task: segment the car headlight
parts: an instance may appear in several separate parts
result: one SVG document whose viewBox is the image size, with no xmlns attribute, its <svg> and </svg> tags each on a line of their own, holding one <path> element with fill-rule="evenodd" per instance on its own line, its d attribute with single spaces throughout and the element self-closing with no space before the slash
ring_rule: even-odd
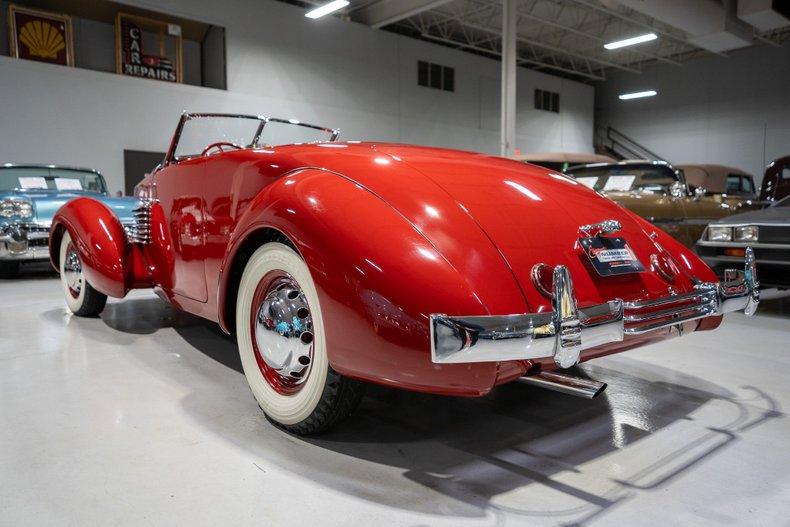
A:
<svg viewBox="0 0 790 527">
<path fill-rule="evenodd" d="M 732 227 L 714 226 L 708 226 L 708 239 L 711 241 L 732 241 Z"/>
<path fill-rule="evenodd" d="M 740 227 L 736 227 L 734 231 L 734 240 L 741 242 L 756 242 L 758 239 L 759 230 L 757 226 L 742 226 Z"/>
<path fill-rule="evenodd" d="M 0 217 L 8 218 L 15 217 L 28 218 L 33 215 L 33 207 L 31 202 L 23 200 L 13 199 L 7 199 L 0 202 Z"/>
<path fill-rule="evenodd" d="M 8 218 L 13 217 L 15 213 L 14 206 L 14 202 L 11 200 L 3 200 L 0 204 L 0 217 Z"/>
</svg>

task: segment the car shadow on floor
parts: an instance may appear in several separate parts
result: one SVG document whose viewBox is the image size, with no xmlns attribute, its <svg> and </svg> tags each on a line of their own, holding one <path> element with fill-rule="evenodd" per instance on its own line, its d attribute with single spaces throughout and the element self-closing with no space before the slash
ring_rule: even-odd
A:
<svg viewBox="0 0 790 527">
<path fill-rule="evenodd" d="M 57 278 L 58 274 L 54 271 L 49 262 L 37 262 L 33 263 L 27 263 L 21 264 L 18 271 L 11 273 L 0 272 L 0 282 L 7 281 L 13 281 L 36 280 Z"/>
<path fill-rule="evenodd" d="M 740 387 L 740 395 L 718 385 L 676 371 L 626 358 L 617 359 L 618 370 L 588 364 L 577 368 L 575 373 L 610 383 L 606 393 L 595 400 L 585 400 L 517 383 L 506 385 L 481 398 L 458 398 L 420 394 L 370 385 L 358 411 L 333 431 L 306 439 L 285 434 L 265 421 L 248 393 L 234 339 L 222 333 L 216 325 L 187 314 L 177 314 L 160 300 L 147 298 L 109 304 L 101 320 L 116 331 L 146 335 L 171 326 L 186 345 L 181 350 L 184 367 L 200 372 L 198 376 L 174 369 L 165 371 L 171 381 L 186 385 L 189 395 L 181 402 L 187 413 L 208 431 L 248 452 L 256 467 L 274 466 L 354 497 L 405 510 L 462 517 L 476 517 L 508 513 L 551 522 L 583 523 L 641 492 L 658 489 L 736 441 L 744 430 L 782 416 L 778 405 L 756 387 Z M 207 386 L 205 356 L 228 370 L 217 370 Z"/>
</svg>

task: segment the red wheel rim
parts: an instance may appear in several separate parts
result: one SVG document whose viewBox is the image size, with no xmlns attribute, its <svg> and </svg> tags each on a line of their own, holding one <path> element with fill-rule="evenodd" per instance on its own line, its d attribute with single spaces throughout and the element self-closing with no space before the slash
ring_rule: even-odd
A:
<svg viewBox="0 0 790 527">
<path fill-rule="evenodd" d="M 250 317 L 250 334 L 256 362 L 263 377 L 276 392 L 285 395 L 293 395 L 302 389 L 309 375 L 313 361 L 314 339 L 311 312 L 303 291 L 296 280 L 285 271 L 275 270 L 266 274 L 259 282 L 253 295 Z"/>
<path fill-rule="evenodd" d="M 67 246 L 63 264 L 64 279 L 69 293 L 74 299 L 78 299 L 84 286 L 84 281 L 81 264 L 78 253 L 72 242 L 69 242 Z"/>
</svg>

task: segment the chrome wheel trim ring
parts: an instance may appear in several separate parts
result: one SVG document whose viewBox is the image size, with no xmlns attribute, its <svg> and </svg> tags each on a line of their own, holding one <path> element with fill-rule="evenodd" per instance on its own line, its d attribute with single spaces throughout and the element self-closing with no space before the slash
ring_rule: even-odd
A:
<svg viewBox="0 0 790 527">
<path fill-rule="evenodd" d="M 73 298 L 78 299 L 84 285 L 84 279 L 81 262 L 76 248 L 73 243 L 69 243 L 67 249 L 63 265 L 63 271 L 66 285 L 70 294 Z"/>
<path fill-rule="evenodd" d="M 253 305 L 252 335 L 256 358 L 262 373 L 271 386 L 281 394 L 292 394 L 298 391 L 309 376 L 313 360 L 313 345 L 314 337 L 311 311 L 304 292 L 294 278 L 287 274 L 279 274 L 273 278 L 262 280 Z"/>
</svg>

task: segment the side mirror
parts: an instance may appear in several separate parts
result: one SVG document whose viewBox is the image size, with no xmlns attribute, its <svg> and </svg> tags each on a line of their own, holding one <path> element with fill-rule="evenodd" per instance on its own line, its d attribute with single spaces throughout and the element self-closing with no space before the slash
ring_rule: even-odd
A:
<svg viewBox="0 0 790 527">
<path fill-rule="evenodd" d="M 706 194 L 707 190 L 701 187 L 696 187 L 693 192 L 693 197 L 695 201 L 699 201 Z"/>
<path fill-rule="evenodd" d="M 683 183 L 679 181 L 675 181 L 670 187 L 670 193 L 672 197 L 678 198 L 682 198 L 687 196 L 687 192 L 686 187 Z"/>
</svg>

